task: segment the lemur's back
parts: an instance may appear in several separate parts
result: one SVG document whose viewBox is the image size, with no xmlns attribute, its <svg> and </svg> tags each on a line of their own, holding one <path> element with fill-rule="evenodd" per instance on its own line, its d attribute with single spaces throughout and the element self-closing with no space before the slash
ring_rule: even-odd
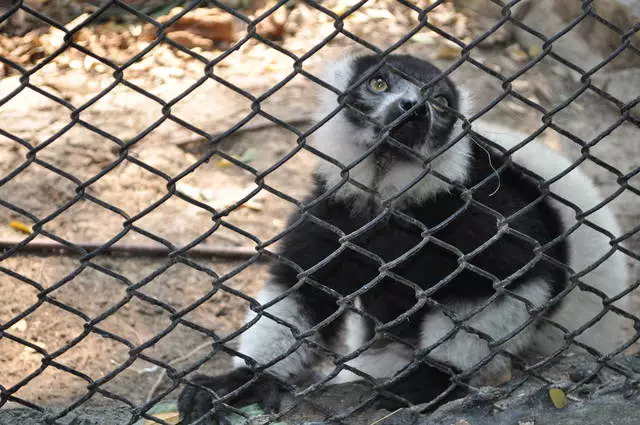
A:
<svg viewBox="0 0 640 425">
<path fill-rule="evenodd" d="M 595 288 L 610 297 L 622 294 L 630 283 L 624 255 L 611 246 L 609 236 L 593 227 L 599 227 L 614 237 L 620 237 L 621 233 L 611 208 L 607 206 L 599 207 L 603 200 L 591 179 L 577 167 L 551 184 L 550 189 L 553 194 L 568 201 L 584 212 L 596 208 L 584 218 L 594 226 L 585 223 L 578 225 L 577 212 L 575 208 L 557 200 L 552 203 L 559 213 L 565 230 L 570 229 L 567 237 L 569 265 L 579 276 L 579 281 Z M 575 289 L 563 298 L 551 317 L 554 321 L 570 330 L 575 330 L 588 325 L 591 320 L 599 320 L 587 329 L 576 339 L 607 354 L 620 346 L 621 331 L 626 319 L 610 311 L 601 318 L 597 317 L 605 308 L 601 297 L 589 291 Z M 535 139 L 513 154 L 515 162 L 536 173 L 546 180 L 551 180 L 572 167 L 572 162 Z M 529 136 L 495 124 L 485 123 L 474 123 L 474 129 L 509 150 Z M 537 333 L 537 343 L 533 345 L 544 352 L 551 352 L 564 342 L 564 332 L 550 324 Z M 614 305 L 628 311 L 628 296 L 616 301 Z"/>
</svg>

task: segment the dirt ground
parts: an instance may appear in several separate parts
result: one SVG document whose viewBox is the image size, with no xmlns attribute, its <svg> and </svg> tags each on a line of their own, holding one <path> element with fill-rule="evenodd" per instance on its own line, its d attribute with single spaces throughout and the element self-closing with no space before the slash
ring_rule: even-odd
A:
<svg viewBox="0 0 640 425">
<path fill-rule="evenodd" d="M 263 182 L 299 201 L 306 195 L 317 158 L 311 153 L 298 147 L 296 134 L 276 126 L 226 137 L 219 149 L 236 158 L 245 158 L 247 169 L 241 169 L 216 155 L 190 172 L 185 172 L 207 154 L 207 146 L 187 126 L 193 126 L 213 134 L 224 131 L 245 118 L 251 111 L 251 101 L 212 79 L 202 82 L 205 65 L 167 46 L 159 46 L 123 74 L 128 82 L 171 104 L 168 119 L 158 101 L 120 83 L 93 102 L 96 96 L 115 82 L 110 71 L 73 65 L 78 58 L 58 59 L 29 78 L 31 83 L 81 109 L 77 117 L 66 107 L 28 88 L 0 106 L 0 129 L 34 146 L 43 147 L 30 165 L 0 186 L 0 199 L 41 219 L 48 217 L 42 228 L 64 240 L 106 243 L 122 232 L 126 218 L 134 218 L 133 224 L 120 243 L 158 244 L 148 233 L 181 247 L 213 229 L 210 212 L 173 194 L 159 205 L 154 204 L 168 194 L 167 181 L 180 176 L 176 190 L 218 208 L 240 200 L 256 188 L 256 176 L 293 152 L 299 151 L 265 177 Z M 87 382 L 109 377 L 100 387 L 116 396 L 92 395 L 91 403 L 122 404 L 114 399 L 119 396 L 139 405 L 172 383 L 154 363 L 138 359 L 128 366 L 131 347 L 139 347 L 170 328 L 158 342 L 142 351 L 144 355 L 182 370 L 210 354 L 209 336 L 181 324 L 172 329 L 171 315 L 199 301 L 204 302 L 183 318 L 222 336 L 240 327 L 247 301 L 222 289 L 211 296 L 213 278 L 241 269 L 225 284 L 252 297 L 267 277 L 267 265 L 205 258 L 177 259 L 100 255 L 83 262 L 80 255 L 29 254 L 17 253 L 0 262 L 0 323 L 10 322 L 24 311 L 34 309 L 8 330 L 12 337 L 0 338 L 0 385 L 8 389 L 42 368 L 42 353 L 15 340 L 27 341 L 50 354 L 54 362 L 17 391 L 14 396 L 41 406 L 67 406 L 87 395 Z M 200 242 L 211 246 L 254 247 L 255 240 L 268 241 L 284 229 L 287 215 L 296 208 L 293 203 L 263 189 L 250 203 L 229 213 L 223 226 Z M 216 74 L 257 97 L 289 75 L 293 60 L 254 40 L 233 53 L 216 68 Z M 514 89 L 548 108 L 568 98 L 580 84 L 565 67 L 546 59 L 518 79 Z M 617 119 L 614 109 L 597 95 L 585 93 L 555 118 L 556 124 L 591 139 Z M 384 15 L 384 7 L 373 5 L 347 23 L 352 30 L 382 48 L 391 46 L 416 23 L 409 12 Z M 287 122 L 309 117 L 315 84 L 297 75 L 261 104 L 261 109 Z M 626 173 L 638 167 L 640 131 L 626 122 L 590 151 Z M 301 27 L 279 44 L 300 55 L 321 41 L 333 28 L 327 17 L 317 17 L 318 12 L 302 5 L 296 13 L 318 25 Z M 452 73 L 452 78 L 475 92 L 478 111 L 503 91 L 499 81 L 467 62 Z M 540 113 L 508 96 L 486 116 L 531 132 L 540 126 Z M 498 42 L 476 52 L 473 57 L 508 76 L 528 59 L 515 54 L 511 43 Z M 457 52 L 443 49 L 443 40 L 431 36 L 408 42 L 400 50 L 433 60 L 444 69 L 454 63 Z M 0 179 L 25 164 L 27 149 L 15 140 L 0 135 Z M 640 212 L 640 197 L 626 190 L 612 201 L 625 232 L 637 229 Z M 325 62 L 356 46 L 348 37 L 340 36 L 304 63 L 304 69 L 316 74 Z M 0 240 L 20 240 L 26 236 L 7 224 L 12 221 L 34 224 L 27 216 L 0 204 Z M 594 177 L 606 195 L 616 192 L 616 175 L 589 160 L 583 168 Z M 574 158 L 580 153 L 578 146 L 552 131 L 542 134 L 547 143 Z M 120 145 L 96 132 L 96 128 L 126 142 L 154 128 L 128 149 L 129 160 L 121 161 Z M 220 354 L 200 368 L 204 373 L 228 368 L 230 358 Z M 18 74 L 0 80 L 1 99 L 20 86 Z M 86 192 L 92 199 L 77 200 L 77 184 L 90 181 Z M 628 249 L 640 253 L 640 237 L 634 233 L 627 241 Z M 91 332 L 85 333 L 87 322 L 98 318 Z M 78 179 L 74 180 L 51 170 L 52 166 Z M 248 125 L 267 122 L 264 118 L 255 118 Z M 453 17 L 442 25 L 459 26 Z M 235 232 L 234 225 L 252 236 Z M 639 187 L 637 175 L 630 183 Z M 118 338 L 103 337 L 104 331 Z M 166 398 L 176 398 L 178 389 Z M 163 305 L 149 303 L 151 297 Z"/>
</svg>

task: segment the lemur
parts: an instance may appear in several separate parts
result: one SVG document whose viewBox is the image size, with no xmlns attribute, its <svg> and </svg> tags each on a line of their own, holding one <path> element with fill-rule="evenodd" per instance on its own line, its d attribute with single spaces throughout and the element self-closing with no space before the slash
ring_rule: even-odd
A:
<svg viewBox="0 0 640 425">
<path fill-rule="evenodd" d="M 510 376 L 512 356 L 549 355 L 557 351 L 585 344 L 605 354 L 618 348 L 622 318 L 607 309 L 609 304 L 624 307 L 623 293 L 628 282 L 624 259 L 611 240 L 620 233 L 611 210 L 605 206 L 593 210 L 585 217 L 593 226 L 580 222 L 576 217 L 603 201 L 590 179 L 569 161 L 537 140 L 506 127 L 469 122 L 470 96 L 430 63 L 409 55 L 388 55 L 383 60 L 367 54 L 350 56 L 329 66 L 323 80 L 334 89 L 321 91 L 316 119 L 325 122 L 311 135 L 311 146 L 322 158 L 315 174 L 315 184 L 302 208 L 288 219 L 291 230 L 283 236 L 278 252 L 282 259 L 271 266 L 271 276 L 255 299 L 263 306 L 249 310 L 245 322 L 253 324 L 241 334 L 234 370 L 221 376 L 196 376 L 180 396 L 179 407 L 185 424 L 209 414 L 202 423 L 224 418 L 211 412 L 216 398 L 253 381 L 227 403 L 253 399 L 261 401 L 268 413 L 279 410 L 281 384 L 299 385 L 324 379 L 329 384 L 358 380 L 388 383 L 384 403 L 424 403 L 451 389 L 451 374 L 461 374 L 472 385 L 501 382 Z M 347 361 L 324 356 L 325 349 L 341 354 Z"/>
</svg>

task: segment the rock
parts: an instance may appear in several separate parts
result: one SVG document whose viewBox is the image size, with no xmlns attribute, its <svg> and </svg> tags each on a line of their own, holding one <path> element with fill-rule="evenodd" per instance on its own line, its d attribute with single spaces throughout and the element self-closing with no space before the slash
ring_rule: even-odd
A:
<svg viewBox="0 0 640 425">
<path fill-rule="evenodd" d="M 618 48 L 622 42 L 621 35 L 593 17 L 587 16 L 568 32 L 553 43 L 553 52 L 556 53 L 584 69 L 590 69 L 598 64 Z M 560 2 L 552 0 L 526 0 L 519 12 L 521 22 L 549 38 L 559 34 L 584 14 L 580 0 L 568 0 Z M 593 9 L 598 16 L 616 26 L 623 32 L 630 31 L 640 18 L 640 1 L 636 0 L 621 1 L 617 0 L 602 0 L 592 3 Z M 640 66 L 640 55 L 627 49 L 612 60 L 609 66 L 619 69 Z M 524 30 L 515 31 L 516 37 L 526 50 L 535 49 L 543 44 L 543 40 Z M 636 32 L 630 39 L 635 46 L 640 46 L 640 34 Z"/>
<path fill-rule="evenodd" d="M 502 8 L 498 4 L 488 0 L 454 0 L 453 2 L 456 8 L 463 9 L 467 9 L 483 16 L 494 19 L 500 19 L 502 16 Z M 527 1 L 525 0 L 517 3 L 510 8 L 512 15 L 520 14 L 522 9 L 526 8 Z"/>
<path fill-rule="evenodd" d="M 572 365 L 569 374 L 569 378 L 574 382 L 580 382 L 590 377 L 589 381 L 597 379 L 597 376 L 591 376 L 595 370 L 589 365 L 585 365 L 581 364 L 579 365 Z"/>
<path fill-rule="evenodd" d="M 592 77 L 593 84 L 625 103 L 631 102 L 640 96 L 640 70 L 636 68 L 610 71 L 603 70 L 597 73 Z M 636 117 L 640 117 L 640 105 L 636 105 L 631 111 Z"/>
<path fill-rule="evenodd" d="M 280 7 L 269 15 L 269 16 L 258 24 L 256 28 L 257 33 L 264 37 L 274 40 L 282 39 L 285 33 L 285 29 L 289 14 L 289 9 L 284 7 Z M 268 7 L 258 11 L 254 14 L 258 16 L 268 11 Z"/>
</svg>

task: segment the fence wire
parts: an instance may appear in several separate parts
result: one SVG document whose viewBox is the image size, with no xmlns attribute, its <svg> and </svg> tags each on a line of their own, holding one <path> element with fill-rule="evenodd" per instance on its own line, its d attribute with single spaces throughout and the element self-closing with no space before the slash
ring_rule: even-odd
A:
<svg viewBox="0 0 640 425">
<path fill-rule="evenodd" d="M 13 170 L 3 170 L 0 187 L 19 177 L 28 167 L 41 166 L 75 185 L 75 196 L 44 217 L 0 198 L 0 206 L 33 222 L 32 232 L 20 242 L 2 246 L 0 261 L 37 249 L 63 251 L 77 257 L 80 265 L 57 282 L 48 286 L 0 264 L 0 272 L 36 289 L 38 301 L 0 325 L 0 338 L 17 343 L 42 356 L 41 365 L 9 387 L 0 382 L 0 407 L 9 402 L 41 412 L 46 423 L 57 424 L 97 395 L 129 406 L 133 423 L 142 418 L 154 423 L 169 424 L 148 411 L 178 389 L 192 384 L 190 376 L 206 362 L 223 353 L 244 358 L 251 364 L 256 362 L 236 350 L 233 342 L 256 322 L 252 321 L 225 335 L 187 319 L 188 314 L 220 292 L 245 300 L 256 313 L 290 329 L 297 342 L 266 365 L 259 366 L 257 374 L 306 345 L 330 359 L 337 367 L 332 375 L 301 390 L 283 382 L 296 398 L 309 398 L 341 370 L 349 370 L 371 384 L 369 395 L 340 413 L 325 408 L 329 421 L 341 421 L 373 403 L 381 395 L 399 399 L 388 391 L 390 381 L 381 383 L 346 362 L 375 346 L 383 336 L 416 351 L 413 363 L 401 373 L 407 376 L 423 362 L 451 376 L 449 388 L 420 409 L 427 411 L 458 388 L 476 391 L 467 380 L 499 355 L 506 356 L 522 371 L 521 383 L 536 378 L 541 386 L 554 384 L 538 370 L 555 362 L 570 345 L 581 347 L 597 359 L 598 367 L 566 391 L 572 393 L 606 369 L 637 381 L 637 377 L 612 360 L 639 339 L 640 318 L 613 303 L 639 287 L 640 282 L 633 282 L 624 293 L 611 297 L 581 281 L 582 276 L 544 252 L 552 243 L 544 245 L 508 225 L 524 210 L 509 218 L 474 199 L 470 193 L 486 184 L 485 180 L 470 190 L 429 168 L 432 160 L 387 137 L 387 141 L 426 165 L 417 182 L 429 173 L 459 189 L 466 208 L 474 206 L 500 222 L 498 236 L 505 233 L 534 247 L 535 258 L 510 279 L 501 280 L 471 263 L 472 258 L 493 244 L 492 238 L 469 254 L 433 236 L 437 232 L 393 205 L 402 192 L 381 202 L 377 217 L 350 235 L 311 214 L 312 208 L 348 183 L 378 198 L 376 191 L 351 178 L 349 172 L 358 162 L 347 167 L 306 142 L 339 111 L 347 110 L 377 125 L 373 119 L 348 102 L 348 95 L 369 79 L 388 57 L 420 31 L 429 30 L 459 47 L 459 56 L 439 75 L 441 80 L 466 63 L 500 80 L 503 93 L 472 116 L 459 116 L 465 130 L 509 96 L 541 113 L 541 128 L 509 152 L 497 145 L 489 146 L 508 156 L 546 130 L 553 130 L 581 147 L 581 157 L 552 181 L 544 181 L 526 168 L 516 167 L 522 174 L 534 179 L 543 196 L 577 211 L 577 226 L 586 226 L 610 238 L 611 250 L 590 267 L 595 269 L 617 251 L 635 263 L 640 256 L 623 244 L 639 230 L 638 226 L 622 235 L 614 235 L 588 218 L 625 191 L 640 197 L 640 190 L 629 183 L 639 172 L 638 168 L 626 174 L 591 152 L 592 148 L 623 123 L 640 124 L 633 111 L 640 103 L 640 97 L 626 103 L 593 84 L 592 76 L 623 53 L 640 55 L 631 38 L 640 31 L 640 23 L 625 31 L 598 14 L 596 1 L 581 0 L 581 13 L 550 38 L 516 18 L 514 11 L 521 1 L 486 0 L 501 9 L 501 17 L 490 28 L 467 43 L 430 22 L 430 13 L 446 2 L 438 0 L 423 8 L 407 0 L 397 2 L 417 14 L 419 25 L 384 50 L 348 30 L 345 21 L 368 1 L 355 3 L 339 14 L 318 1 L 304 0 L 304 4 L 333 20 L 334 32 L 299 56 L 261 34 L 257 27 L 280 8 L 289 6 L 291 0 L 280 0 L 254 19 L 218 0 L 184 2 L 184 9 L 163 23 L 140 11 L 129 2 L 113 0 L 96 2 L 94 10 L 80 23 L 70 29 L 23 1 L 12 1 L 0 17 L 0 23 L 21 12 L 65 33 L 62 45 L 30 69 L 3 56 L 0 62 L 19 75 L 20 86 L 0 100 L 0 107 L 29 88 L 70 111 L 70 122 L 38 145 L 0 128 L 1 135 L 27 150 L 23 164 Z M 358 244 L 359 235 L 390 218 L 416 229 L 423 239 L 458 257 L 461 267 L 497 283 L 496 294 L 464 318 L 448 313 L 456 327 L 430 347 L 419 349 L 388 332 L 426 306 L 447 309 L 431 296 L 456 276 L 450 276 L 428 290 L 394 272 L 394 267 L 412 258 L 419 247 L 389 262 Z M 337 236 L 341 247 L 312 268 L 305 269 L 279 253 L 274 245 L 296 229 L 296 222 L 266 242 L 225 218 L 263 190 L 296 206 L 299 216 Z M 78 51 L 111 69 L 114 81 L 80 107 L 31 83 L 31 77 L 70 48 Z M 168 102 L 125 78 L 125 71 L 163 43 L 202 63 L 205 72 L 199 81 Z M 165 31 L 190 12 L 204 4 L 224 12 L 247 24 L 245 34 L 213 61 L 173 40 Z M 144 50 L 120 64 L 74 41 L 79 31 L 97 22 L 115 6 L 140 22 L 155 27 L 155 37 Z M 283 80 L 258 96 L 217 74 L 215 68 L 246 43 L 256 40 L 292 59 L 294 68 Z M 160 105 L 163 116 L 126 141 L 83 119 L 81 114 L 118 86 L 124 86 Z M 215 81 L 250 102 L 250 111 L 241 121 L 217 134 L 196 127 L 172 113 L 172 108 L 206 81 Z M 174 177 L 132 155 L 131 149 L 164 122 L 169 120 L 207 140 L 209 148 L 188 168 Z M 84 180 L 41 158 L 39 154 L 74 126 L 82 127 L 117 144 L 117 158 L 96 175 Z M 219 210 L 178 190 L 178 183 L 213 158 L 221 158 L 253 176 L 257 188 L 227 207 Z M 234 134 L 258 116 L 296 136 L 298 146 L 262 172 L 218 148 L 221 141 Z M 262 104 L 298 75 L 339 96 L 340 103 L 334 112 L 305 130 L 266 111 Z M 166 182 L 166 194 L 134 216 L 89 192 L 88 188 L 123 163 L 134 164 Z M 338 36 L 343 36 L 379 57 L 380 62 L 343 93 L 305 68 L 305 63 Z M 281 188 L 268 184 L 265 178 L 303 150 L 342 169 L 340 184 L 308 203 L 301 202 Z M 81 202 L 94 204 L 122 217 L 122 230 L 105 244 L 76 244 L 45 229 L 48 224 Z M 207 211 L 214 223 L 207 232 L 182 247 L 146 230 L 137 223 L 173 197 Z M 515 73 L 507 77 L 472 55 L 475 48 L 508 24 L 537 37 L 542 48 Z M 545 108 L 512 88 L 514 81 L 545 59 L 551 59 L 580 75 L 580 87 L 552 109 Z M 126 297 L 94 318 L 51 295 L 89 268 L 111 277 L 126 287 Z M 571 202 L 553 193 L 548 187 L 587 160 L 616 175 L 617 190 L 589 211 L 580 211 Z M 585 70 L 554 51 L 554 44 L 583 21 L 595 20 L 620 36 L 620 44 L 599 64 Z M 52 305 L 83 321 L 84 331 L 53 352 L 17 335 L 11 328 L 44 305 Z M 195 304 L 180 310 L 143 292 L 144 287 L 177 263 L 205 273 L 214 281 L 211 290 Z M 619 112 L 619 120 L 591 140 L 584 140 L 556 123 L 553 118 L 587 91 L 611 102 Z M 133 232 L 144 236 L 162 246 L 145 254 L 166 255 L 165 263 L 137 283 L 95 261 L 98 257 L 118 250 L 118 242 Z M 171 324 L 141 345 L 104 329 L 101 324 L 135 298 L 167 312 Z M 304 332 L 265 309 L 293 294 L 302 285 L 312 286 L 335 300 L 337 308 L 334 314 Z M 314 273 L 347 250 L 356 252 L 378 265 L 379 275 L 360 290 L 345 296 L 314 280 Z M 127 346 L 129 359 L 98 379 L 65 364 L 58 359 L 92 334 Z M 265 305 L 229 284 L 234 277 L 261 261 L 284 264 L 296 271 L 298 283 Z M 48 369 L 59 370 L 86 382 L 86 394 L 56 412 L 16 394 Z M 346 357 L 313 340 L 312 336 L 349 310 L 376 322 L 376 336 Z M 529 270 L 542 259 L 571 274 L 571 285 L 541 308 L 508 287 L 509 283 Z M 211 338 L 212 353 L 185 369 L 147 354 L 149 349 L 181 325 Z M 385 324 L 356 306 L 356 298 L 385 279 L 416 292 L 418 304 Z M 547 323 L 566 333 L 566 346 L 535 364 L 499 347 L 533 323 Z M 492 305 L 501 296 L 524 302 L 531 316 L 500 342 L 463 322 Z M 139 359 L 161 368 L 172 382 L 140 405 L 106 386 Z M 491 355 L 468 370 L 456 371 L 430 358 L 429 353 L 460 330 L 485 340 L 494 350 Z M 605 310 L 578 330 L 570 331 L 544 316 L 576 286 L 600 297 Z M 192 258 L 193 249 L 221 228 L 233 231 L 256 243 L 251 250 L 208 250 L 201 255 L 241 258 L 242 262 L 230 272 L 222 275 Z M 606 313 L 616 313 L 633 323 L 634 335 L 606 356 L 574 338 L 593 325 Z M 240 393 L 246 386 L 228 393 L 215 402 L 216 407 Z M 463 208 L 445 221 L 452 221 L 463 212 Z M 44 237 L 55 244 L 38 245 Z M 567 229 L 561 237 L 566 238 L 574 229 Z M 247 415 L 229 405 L 231 411 Z M 449 143 L 456 144 L 466 133 Z M 388 137 L 390 125 L 382 131 Z M 396 68 L 407 80 L 412 78 Z"/>
</svg>

